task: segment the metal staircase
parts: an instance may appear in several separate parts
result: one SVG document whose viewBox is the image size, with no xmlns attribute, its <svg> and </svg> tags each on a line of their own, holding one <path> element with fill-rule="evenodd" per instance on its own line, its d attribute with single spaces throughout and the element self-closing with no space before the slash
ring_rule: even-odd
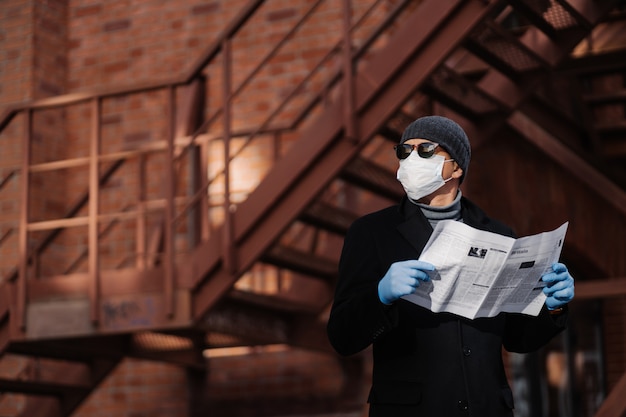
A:
<svg viewBox="0 0 626 417">
<path fill-rule="evenodd" d="M 235 77 L 234 40 L 268 3 L 256 0 L 246 5 L 187 76 L 169 82 L 40 100 L 9 111 L 0 121 L 0 135 L 24 142 L 22 161 L 0 184 L 0 193 L 12 181 L 19 181 L 19 227 L 1 236 L 0 245 L 15 245 L 21 255 L 15 270 L 0 286 L 0 349 L 24 366 L 17 372 L 0 376 L 0 391 L 28 394 L 22 416 L 69 416 L 123 357 L 155 359 L 203 370 L 202 350 L 213 347 L 273 343 L 327 350 L 324 314 L 331 300 L 342 235 L 355 217 L 396 200 L 402 195 L 386 152 L 409 120 L 440 105 L 458 114 L 477 147 L 503 128 L 523 130 L 522 116 L 527 115 L 560 138 L 571 130 L 569 115 L 547 113 L 536 93 L 615 5 L 615 1 L 466 1 L 442 0 L 394 2 L 393 8 L 378 0 L 344 21 L 343 34 L 305 78 L 301 79 L 261 121 L 241 130 L 235 129 L 238 101 L 325 2 L 317 1 L 248 75 Z M 155 121 L 166 135 L 126 148 L 107 149 L 107 123 L 115 99 L 141 96 L 161 101 L 163 120 Z M 85 154 L 54 161 L 33 161 L 32 145 L 38 136 L 37 115 L 61 110 L 69 120 L 77 107 L 90 123 L 80 129 L 88 139 Z M 60 218 L 33 221 L 28 212 L 36 198 L 34 179 L 39 174 L 78 167 L 84 170 L 86 185 Z M 70 231 L 80 230 L 87 249 L 78 251 L 63 271 L 44 277 L 39 256 Z M 238 171 L 249 156 L 246 149 L 268 149 L 273 162 L 248 192 L 237 189 Z M 142 199 L 104 213 L 107 186 L 116 181 L 129 181 L 133 175 Z M 136 249 L 128 259 L 110 259 L 98 248 L 125 224 Z M 146 168 L 159 157 L 162 193 L 155 198 Z M 565 145 L 574 155 L 588 149 L 583 139 Z M 207 156 L 217 146 L 223 157 L 217 167 Z M 378 16 L 365 34 L 357 32 L 371 16 Z M 586 97 L 588 103 L 624 98 Z M 610 173 L 626 178 L 617 162 Z M 349 2 L 344 2 L 344 16 L 351 16 Z M 254 284 L 254 274 L 263 275 L 262 284 Z"/>
</svg>

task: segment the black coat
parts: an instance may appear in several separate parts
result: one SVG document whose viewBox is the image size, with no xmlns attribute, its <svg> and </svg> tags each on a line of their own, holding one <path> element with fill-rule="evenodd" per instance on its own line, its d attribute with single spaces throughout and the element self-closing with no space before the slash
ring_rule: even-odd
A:
<svg viewBox="0 0 626 417">
<path fill-rule="evenodd" d="M 373 344 L 373 379 L 369 397 L 370 416 L 411 417 L 446 417 L 458 415 L 469 415 L 477 417 L 492 417 L 512 416 L 513 400 L 502 363 L 502 347 L 513 352 L 529 352 L 540 348 L 565 327 L 567 313 L 556 316 L 549 315 L 545 307 L 537 317 L 519 314 L 501 314 L 492 318 L 467 319 L 447 313 L 435 313 L 402 299 L 389 306 L 382 304 L 378 298 L 377 285 L 393 262 L 418 258 L 432 231 L 432 227 L 418 207 L 404 199 L 401 204 L 365 216 L 354 222 L 346 236 L 339 266 L 339 280 L 327 328 L 331 344 L 342 355 L 355 354 Z M 462 216 L 465 223 L 473 227 L 513 237 L 511 228 L 487 217 L 477 206 L 462 197 Z"/>
</svg>

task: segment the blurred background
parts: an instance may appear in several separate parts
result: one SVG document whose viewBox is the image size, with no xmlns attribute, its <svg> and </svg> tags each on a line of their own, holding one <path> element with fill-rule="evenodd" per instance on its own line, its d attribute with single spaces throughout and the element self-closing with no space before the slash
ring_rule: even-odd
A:
<svg viewBox="0 0 626 417">
<path fill-rule="evenodd" d="M 462 191 L 494 217 L 511 225 L 519 236 L 547 231 L 570 222 L 562 256 L 577 281 L 569 329 L 541 351 L 526 355 L 504 354 L 516 404 L 516 416 L 620 417 L 626 415 L 626 141 L 626 5 L 625 1 L 561 0 L 265 0 L 0 0 L 0 416 L 46 417 L 285 416 L 365 417 L 371 365 L 369 351 L 344 359 L 329 348 L 325 326 L 337 276 L 337 264 L 345 231 L 357 216 L 397 203 L 404 193 L 395 178 L 397 163 L 392 148 L 409 122 L 426 114 L 440 114 L 460 122 L 470 137 L 473 158 Z"/>
</svg>

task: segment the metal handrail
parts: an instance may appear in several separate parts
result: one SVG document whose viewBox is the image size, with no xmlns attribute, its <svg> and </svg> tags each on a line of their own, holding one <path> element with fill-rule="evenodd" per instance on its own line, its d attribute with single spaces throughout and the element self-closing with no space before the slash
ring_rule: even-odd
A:
<svg viewBox="0 0 626 417">
<path fill-rule="evenodd" d="M 209 47 L 198 62 L 192 66 L 191 70 L 186 74 L 161 81 L 123 85 L 105 89 L 89 90 L 29 101 L 10 107 L 4 111 L 0 121 L 0 133 L 7 126 L 15 115 L 24 110 L 37 110 L 64 106 L 89 101 L 96 98 L 102 99 L 110 97 L 157 90 L 186 85 L 201 75 L 202 71 L 208 64 L 220 51 L 224 39 L 232 38 L 266 0 L 251 0 L 218 37 L 216 41 Z"/>
<path fill-rule="evenodd" d="M 260 0 L 252 0 L 226 29 L 215 44 L 208 50 L 203 59 L 185 76 L 162 82 L 142 84 L 99 91 L 73 93 L 51 98 L 32 101 L 7 109 L 0 120 L 0 133 L 4 130 L 18 113 L 27 112 L 27 134 L 25 138 L 27 150 L 32 136 L 32 115 L 35 110 L 47 109 L 85 102 L 92 102 L 92 125 L 91 154 L 88 160 L 78 160 L 68 164 L 90 164 L 90 189 L 81 200 L 78 207 L 72 210 L 74 214 L 89 202 L 89 244 L 92 248 L 97 242 L 97 226 L 98 222 L 97 205 L 99 188 L 104 178 L 112 175 L 112 171 L 99 178 L 96 167 L 100 156 L 96 150 L 99 142 L 101 101 L 105 98 L 155 90 L 166 89 L 170 91 L 170 132 L 173 133 L 173 92 L 175 88 L 184 85 L 199 76 L 205 65 L 213 59 L 220 50 L 223 40 L 233 37 L 264 1 Z M 21 163 L 22 179 L 22 208 L 20 218 L 19 242 L 21 259 L 13 278 L 18 278 L 17 285 L 16 315 L 18 327 L 24 329 L 25 323 L 25 311 L 27 294 L 26 287 L 26 273 L 32 254 L 28 249 L 27 236 L 29 223 L 27 215 L 28 209 L 28 179 L 31 169 L 29 153 L 25 152 Z M 91 317 L 94 322 L 98 321 L 97 300 L 99 296 L 99 279 L 97 251 L 92 251 L 89 260 L 91 275 L 89 294 L 91 301 Z M 173 247 L 172 242 L 166 242 L 166 261 L 167 267 L 165 284 L 166 292 L 171 296 L 166 296 L 167 311 L 170 316 L 173 310 Z M 62 229 L 56 229 L 49 233 L 39 247 L 45 247 Z M 172 200 L 166 206 L 167 229 L 171 228 L 172 210 Z M 117 159 L 110 157 L 113 161 L 113 172 L 124 163 L 125 158 Z M 48 167 L 67 168 L 68 161 L 63 161 Z M 173 135 L 169 136 L 167 148 L 170 154 L 173 144 Z M 172 189 L 168 191 L 168 201 L 173 199 Z M 90 192 L 94 194 L 95 199 L 89 198 Z M 66 221 L 80 221 L 79 218 Z M 168 237 L 172 241 L 171 230 Z M 170 166 L 174 162 L 170 159 Z M 45 165 L 39 168 L 46 169 Z"/>
<path fill-rule="evenodd" d="M 33 111 L 58 107 L 85 102 L 92 102 L 92 135 L 98 135 L 101 124 L 99 112 L 102 100 L 110 97 L 157 90 L 169 90 L 169 122 L 170 130 L 165 148 L 159 147 L 158 151 L 166 151 L 171 158 L 168 178 L 173 175 L 176 162 L 190 149 L 198 144 L 198 139 L 221 115 L 224 121 L 222 138 L 225 142 L 224 169 L 211 178 L 206 178 L 180 214 L 172 210 L 175 191 L 169 187 L 165 204 L 166 222 L 166 272 L 169 276 L 164 283 L 172 293 L 173 255 L 172 228 L 193 205 L 200 200 L 210 185 L 223 175 L 228 176 L 229 163 L 241 153 L 243 147 L 260 134 L 267 131 L 271 123 L 332 56 L 343 49 L 351 48 L 343 53 L 348 55 L 340 67 L 334 70 L 321 92 L 314 94 L 286 129 L 296 129 L 310 110 L 322 102 L 326 91 L 335 87 L 343 75 L 346 82 L 353 82 L 350 73 L 345 74 L 383 32 L 391 21 L 411 2 L 404 0 L 395 5 L 393 10 L 386 12 L 386 16 L 359 48 L 352 50 L 351 34 L 382 1 L 374 0 L 372 4 L 356 23 L 350 25 L 350 19 L 344 20 L 344 38 L 331 47 L 329 51 L 301 81 L 278 105 L 252 133 L 247 136 L 242 147 L 231 153 L 228 145 L 233 135 L 227 113 L 231 102 L 242 91 L 298 29 L 324 0 L 317 0 L 260 62 L 234 89 L 224 88 L 223 105 L 211 115 L 187 138 L 187 142 L 174 144 L 175 103 L 173 99 L 173 91 L 203 77 L 202 72 L 219 54 L 223 54 L 225 72 L 229 71 L 230 60 L 228 52 L 231 40 L 265 1 L 253 0 L 247 6 L 215 42 L 187 75 L 162 82 L 149 83 L 100 91 L 75 93 L 31 102 L 9 109 L 0 121 L 0 132 L 7 126 L 15 115 L 24 110 L 32 116 Z M 106 154 L 93 153 L 94 146 L 99 140 L 92 139 L 92 152 L 89 157 L 31 165 L 29 160 L 26 166 L 28 172 L 34 172 L 87 164 L 92 167 L 100 161 L 114 160 L 115 170 L 128 158 L 147 152 L 154 152 L 158 149 L 146 149 Z M 227 188 L 224 199 L 226 259 L 230 257 L 228 253 L 233 237 L 227 233 L 230 211 L 230 194 Z M 90 236 L 94 234 L 91 222 L 98 222 L 106 217 L 91 210 L 87 219 L 90 224 Z M 105 178 L 101 177 L 99 182 L 90 174 L 90 189 L 96 193 Z M 29 224 L 27 217 L 23 233 L 42 227 L 47 229 L 50 221 L 45 225 Z M 77 222 L 82 223 L 84 219 L 75 218 L 57 221 L 59 227 Z M 89 202 L 89 190 L 81 201 L 80 208 Z M 19 270 L 20 276 L 26 273 L 26 265 L 23 260 Z M 55 229 L 44 242 L 49 243 L 59 231 Z M 346 120 L 347 132 L 354 136 L 354 130 L 349 127 L 350 121 Z M 344 9 L 344 14 L 350 11 L 350 0 L 344 0 L 347 5 Z M 90 261 L 91 269 L 97 269 L 97 260 Z M 97 236 L 90 237 L 90 245 L 97 241 Z M 178 147 L 176 153 L 172 152 L 174 146 Z M 72 217 L 79 210 L 72 210 Z M 22 235 L 21 246 L 25 246 Z M 114 214 L 105 218 L 115 218 Z M 22 292 L 19 297 L 27 296 Z M 92 310 L 92 315 L 96 316 L 96 312 Z M 172 311 L 171 305 L 167 310 Z"/>
<path fill-rule="evenodd" d="M 299 83 L 295 85 L 279 104 L 256 129 L 246 135 L 246 139 L 239 149 L 229 156 L 229 162 L 232 162 L 255 137 L 270 130 L 269 126 L 272 121 L 311 79 L 323 66 L 342 46 L 344 40 L 339 40 L 319 61 Z M 404 0 L 397 4 L 378 27 L 357 50 L 351 51 L 350 56 L 353 61 L 360 58 L 374 42 L 388 24 L 412 1 Z M 293 130 L 301 123 L 307 113 L 323 99 L 323 92 L 314 96 L 302 109 L 290 124 L 282 127 L 285 131 Z M 198 136 L 212 123 L 217 120 L 223 109 L 219 107 L 191 136 L 186 148 L 190 147 Z M 327 91 L 335 85 L 341 77 L 344 68 L 337 68 L 320 91 Z M 349 32 L 353 32 L 382 1 L 376 0 L 372 4 L 355 24 L 350 27 Z M 258 73 L 263 65 L 274 55 L 279 48 L 273 48 L 256 68 L 252 70 L 251 75 Z M 312 11 L 317 8 L 321 0 L 317 0 L 311 8 L 299 21 L 294 28 L 306 20 Z M 233 95 L 238 94 L 249 82 L 252 77 L 246 77 L 239 86 L 233 91 Z M 221 172 L 208 179 L 206 187 L 218 179 L 222 173 Z M 279 41 L 278 45 L 282 45 L 287 38 L 292 35 L 293 30 L 287 33 L 284 38 Z M 213 139 L 221 139 L 220 136 Z"/>
<path fill-rule="evenodd" d="M 30 101 L 6 109 L 0 120 L 0 133 L 8 126 L 15 116 L 21 112 L 54 108 L 122 95 L 127 95 L 139 92 L 146 92 L 181 86 L 189 83 L 195 78 L 201 75 L 202 70 L 220 51 L 223 39 L 233 37 L 238 31 L 252 16 L 257 9 L 263 4 L 265 0 L 251 0 L 231 22 L 213 44 L 206 51 L 198 62 L 191 69 L 188 73 L 180 77 L 174 77 L 166 81 L 145 83 L 136 83 L 126 86 L 119 86 L 104 90 L 85 91 Z M 123 165 L 127 157 L 143 152 L 139 150 L 120 152 L 104 155 L 99 155 L 98 161 L 112 160 L 113 166 L 102 175 L 101 182 L 105 182 L 110 177 Z M 73 167 L 72 162 L 66 161 L 60 161 L 33 165 L 28 168 L 32 172 L 49 169 Z M 88 203 L 89 191 L 78 202 L 76 206 L 67 213 L 63 218 L 71 218 Z M 37 247 L 35 251 L 40 253 L 55 237 L 60 230 L 53 230 Z M 2 182 L 0 189 L 14 176 L 21 171 L 21 167 L 16 167 Z M 75 159 L 74 165 L 89 165 L 90 161 L 89 157 Z M 15 279 L 17 274 L 17 270 L 8 278 Z M 162 149 L 167 145 L 163 142 Z"/>
</svg>

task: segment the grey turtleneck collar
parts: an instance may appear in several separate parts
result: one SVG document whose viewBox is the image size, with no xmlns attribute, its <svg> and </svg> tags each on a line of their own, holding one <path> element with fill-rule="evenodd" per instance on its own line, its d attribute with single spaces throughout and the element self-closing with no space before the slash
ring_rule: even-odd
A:
<svg viewBox="0 0 626 417">
<path fill-rule="evenodd" d="M 458 190 L 456 198 L 451 204 L 444 206 L 431 206 L 408 199 L 419 207 L 433 228 L 434 229 L 437 223 L 442 220 L 453 220 L 462 221 L 461 212 L 461 199 L 462 195 L 461 190 Z"/>
</svg>

